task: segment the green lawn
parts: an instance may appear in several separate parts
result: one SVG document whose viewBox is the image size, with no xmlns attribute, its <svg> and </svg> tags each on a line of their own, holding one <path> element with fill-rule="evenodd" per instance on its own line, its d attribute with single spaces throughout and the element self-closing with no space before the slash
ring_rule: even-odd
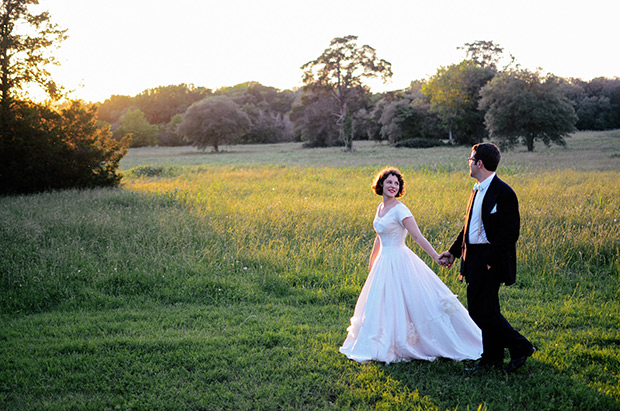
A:
<svg viewBox="0 0 620 411">
<path fill-rule="evenodd" d="M 358 364 L 337 353 L 367 272 L 367 261 L 373 239 L 372 217 L 380 199 L 369 190 L 374 172 L 388 164 L 399 166 L 407 179 L 405 203 L 409 206 L 425 235 L 438 251 L 444 251 L 459 230 L 472 181 L 466 171 L 469 148 L 398 149 L 371 142 L 356 142 L 353 154 L 337 149 L 302 149 L 298 143 L 258 146 L 225 146 L 222 153 L 199 152 L 190 147 L 132 149 L 121 164 L 126 175 L 122 188 L 68 191 L 0 198 L 0 409 L 269 409 L 484 409 L 495 410 L 620 409 L 620 132 L 578 133 L 567 140 L 567 147 L 540 147 L 532 154 L 520 148 L 505 152 L 498 174 L 512 185 L 520 199 L 522 230 L 518 246 L 519 274 L 516 285 L 501 289 L 504 316 L 539 348 L 523 369 L 511 375 L 498 372 L 472 376 L 463 371 L 465 364 L 448 360 L 385 365 L 378 363 Z M 407 242 L 464 302 L 465 288 L 457 279 L 457 270 L 437 267 L 414 242 Z"/>
</svg>

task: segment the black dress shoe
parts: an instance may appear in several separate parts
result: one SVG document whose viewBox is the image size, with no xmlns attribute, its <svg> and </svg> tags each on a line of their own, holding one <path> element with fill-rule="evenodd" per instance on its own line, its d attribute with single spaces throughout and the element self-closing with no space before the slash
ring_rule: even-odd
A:
<svg viewBox="0 0 620 411">
<path fill-rule="evenodd" d="M 511 360 L 506 368 L 506 372 L 511 373 L 515 371 L 526 363 L 527 358 L 533 355 L 533 353 L 537 350 L 533 346 L 530 351 L 526 354 L 522 356 L 515 358 Z"/>
</svg>

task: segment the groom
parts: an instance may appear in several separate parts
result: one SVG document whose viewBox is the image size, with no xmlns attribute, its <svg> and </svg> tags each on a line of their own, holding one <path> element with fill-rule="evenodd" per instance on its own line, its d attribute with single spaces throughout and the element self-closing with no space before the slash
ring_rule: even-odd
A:
<svg viewBox="0 0 620 411">
<path fill-rule="evenodd" d="M 485 368 L 503 368 L 504 348 L 509 348 L 511 359 L 506 369 L 507 372 L 512 372 L 524 365 L 528 357 L 534 353 L 535 349 L 533 345 L 510 325 L 500 312 L 499 295 L 500 283 L 514 284 L 516 276 L 516 243 L 519 235 L 520 221 L 517 196 L 511 188 L 496 176 L 495 172 L 500 160 L 500 150 L 492 143 L 481 143 L 473 146 L 469 161 L 470 176 L 478 181 L 474 186 L 467 208 L 465 224 L 450 249 L 441 254 L 440 258 L 445 266 L 451 266 L 455 259 L 461 256 L 461 278 L 466 278 L 468 309 L 471 317 L 482 331 L 483 353 L 477 365 L 468 371 L 478 371 Z"/>
</svg>

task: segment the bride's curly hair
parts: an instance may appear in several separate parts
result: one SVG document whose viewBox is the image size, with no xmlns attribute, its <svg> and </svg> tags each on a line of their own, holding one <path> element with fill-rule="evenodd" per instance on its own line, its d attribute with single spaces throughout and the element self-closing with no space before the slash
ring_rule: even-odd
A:
<svg viewBox="0 0 620 411">
<path fill-rule="evenodd" d="M 397 198 L 402 197 L 405 193 L 405 184 L 404 179 L 401 173 L 397 168 L 393 167 L 387 167 L 382 170 L 375 175 L 374 181 L 371 187 L 377 195 L 383 195 L 383 184 L 385 180 L 388 176 L 393 175 L 398 179 L 399 185 L 399 191 L 395 197 Z"/>
</svg>

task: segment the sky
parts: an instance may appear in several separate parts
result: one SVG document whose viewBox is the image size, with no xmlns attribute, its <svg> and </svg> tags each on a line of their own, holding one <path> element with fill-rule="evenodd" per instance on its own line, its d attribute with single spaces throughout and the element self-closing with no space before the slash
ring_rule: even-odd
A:
<svg viewBox="0 0 620 411">
<path fill-rule="evenodd" d="M 302 65 L 320 56 L 333 38 L 356 34 L 360 45 L 367 44 L 375 49 L 378 57 L 392 63 L 393 77 L 386 85 L 377 79 L 366 83 L 376 92 L 407 88 L 411 81 L 429 79 L 440 67 L 458 63 L 465 58 L 465 52 L 456 48 L 478 40 L 492 41 L 504 48 L 504 55 L 513 55 L 522 68 L 589 80 L 596 77 L 620 77 L 620 36 L 617 32 L 620 0 L 520 0 L 516 1 L 492 0 L 180 0 L 40 0 L 40 9 L 49 11 L 53 22 L 66 29 L 69 37 L 53 51 L 61 65 L 49 68 L 55 81 L 71 91 L 70 97 L 101 103 L 112 95 L 134 96 L 147 89 L 184 83 L 213 89 L 253 81 L 283 90 L 302 86 Z"/>
</svg>

